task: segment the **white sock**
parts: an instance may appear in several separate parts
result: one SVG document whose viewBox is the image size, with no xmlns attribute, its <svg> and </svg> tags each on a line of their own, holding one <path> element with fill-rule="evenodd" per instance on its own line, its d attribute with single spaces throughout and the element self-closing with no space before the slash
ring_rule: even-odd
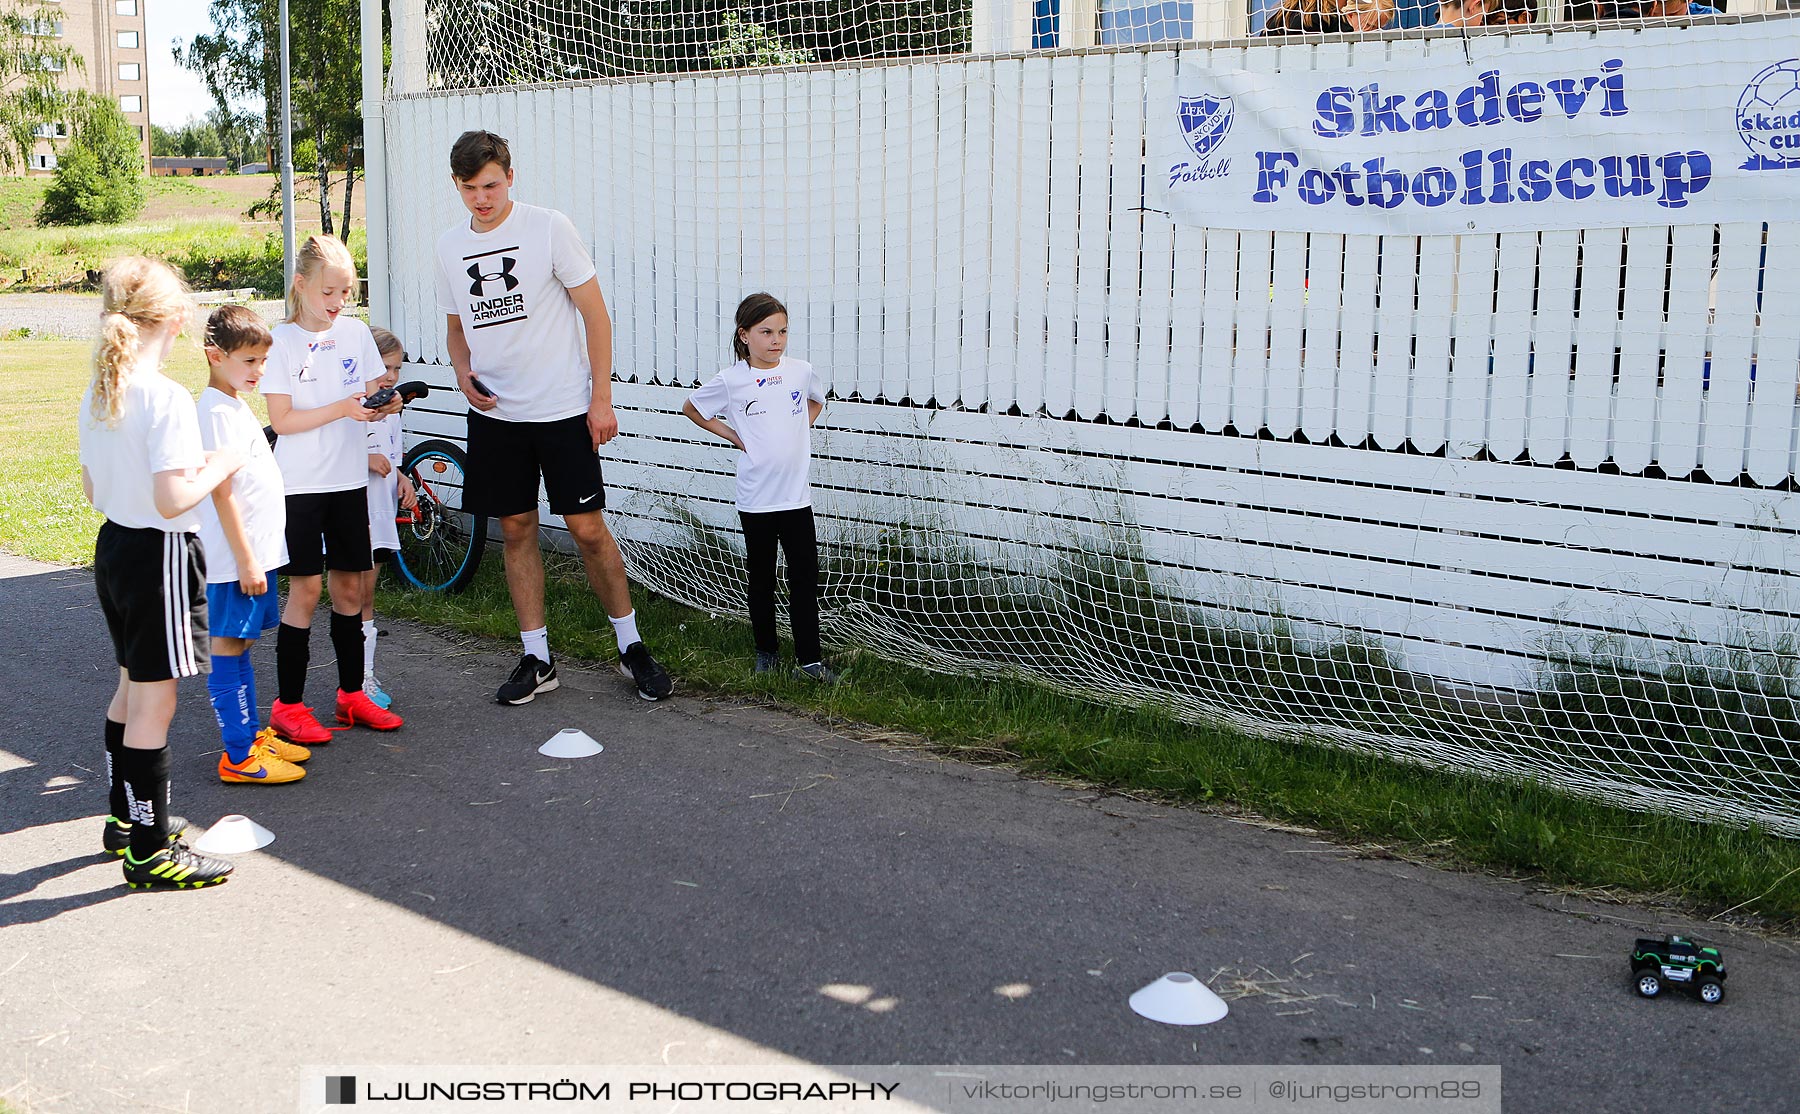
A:
<svg viewBox="0 0 1800 1114">
<path fill-rule="evenodd" d="M 522 631 L 521 636 L 524 652 L 533 656 L 548 664 L 550 660 L 547 625 L 530 631 Z"/>
<path fill-rule="evenodd" d="M 373 620 L 363 621 L 362 625 L 364 656 L 364 669 L 365 675 L 373 675 L 378 635 L 376 624 Z"/>
<path fill-rule="evenodd" d="M 614 629 L 621 654 L 633 644 L 641 640 L 637 628 L 634 610 L 624 616 L 610 619 Z"/>
</svg>

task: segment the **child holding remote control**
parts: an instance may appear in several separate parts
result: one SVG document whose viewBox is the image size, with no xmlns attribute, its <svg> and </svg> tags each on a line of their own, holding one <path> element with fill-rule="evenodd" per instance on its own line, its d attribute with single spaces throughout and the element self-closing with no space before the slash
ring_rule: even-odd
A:
<svg viewBox="0 0 1800 1114">
<path fill-rule="evenodd" d="M 374 594 L 382 565 L 396 556 L 400 546 L 396 520 L 399 510 L 415 507 L 417 501 L 411 480 L 402 471 L 402 420 L 398 412 L 368 421 L 367 461 L 368 465 L 367 496 L 373 568 L 366 574 L 362 623 L 364 666 L 363 691 L 382 709 L 392 709 L 392 698 L 375 675 L 378 632 L 374 619 Z M 384 375 L 374 383 L 378 394 L 397 391 L 403 404 L 407 399 L 397 384 L 405 355 L 401 340 L 386 328 L 374 327 L 370 330 L 382 360 Z"/>
<path fill-rule="evenodd" d="M 358 281 L 349 250 L 333 236 L 312 235 L 297 252 L 296 272 L 287 293 L 288 318 L 276 326 L 262 385 L 271 425 L 279 436 L 275 451 L 287 496 L 288 591 L 276 640 L 278 698 L 271 707 L 270 724 L 281 736 L 304 747 L 328 743 L 332 737 L 304 701 L 312 618 L 322 594 L 324 570 L 331 569 L 330 638 L 337 657 L 336 718 L 340 724 L 388 731 L 402 727 L 402 718 L 376 704 L 364 691 L 363 618 L 365 575 L 372 567 L 367 490 L 368 466 L 366 422 L 400 412 L 401 402 L 396 396 L 374 409 L 364 403 L 386 371 L 369 326 L 342 313 Z"/>
</svg>

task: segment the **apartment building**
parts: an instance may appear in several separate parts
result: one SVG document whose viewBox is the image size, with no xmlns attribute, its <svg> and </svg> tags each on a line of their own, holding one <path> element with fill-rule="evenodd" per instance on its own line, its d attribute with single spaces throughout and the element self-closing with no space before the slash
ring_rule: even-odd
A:
<svg viewBox="0 0 1800 1114">
<path fill-rule="evenodd" d="M 36 28 L 37 37 L 71 49 L 84 60 L 84 68 L 63 67 L 62 85 L 68 89 L 86 88 L 114 98 L 139 135 L 147 167 L 150 150 L 149 87 L 145 33 L 144 0 L 39 0 L 43 16 Z M 69 122 L 61 121 L 38 127 L 38 138 L 29 161 L 29 173 L 47 173 L 53 170 L 69 130 Z"/>
</svg>

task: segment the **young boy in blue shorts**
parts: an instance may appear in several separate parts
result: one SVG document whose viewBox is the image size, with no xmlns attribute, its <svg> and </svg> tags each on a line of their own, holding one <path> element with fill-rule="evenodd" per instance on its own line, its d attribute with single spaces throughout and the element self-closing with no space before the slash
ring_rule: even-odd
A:
<svg viewBox="0 0 1800 1114">
<path fill-rule="evenodd" d="M 242 397 L 259 383 L 273 339 L 267 326 L 246 306 L 225 306 L 211 314 L 204 339 L 210 378 L 197 403 L 202 442 L 208 451 L 230 449 L 245 461 L 243 467 L 202 506 L 200 536 L 205 555 L 213 669 L 208 680 L 209 694 L 225 747 L 217 768 L 220 780 L 228 784 L 279 784 L 301 780 L 309 749 L 280 739 L 272 729 L 260 728 L 249 649 L 262 633 L 279 625 L 280 609 L 274 585 L 277 570 L 287 563 L 285 494 L 281 475 L 260 423 Z"/>
</svg>

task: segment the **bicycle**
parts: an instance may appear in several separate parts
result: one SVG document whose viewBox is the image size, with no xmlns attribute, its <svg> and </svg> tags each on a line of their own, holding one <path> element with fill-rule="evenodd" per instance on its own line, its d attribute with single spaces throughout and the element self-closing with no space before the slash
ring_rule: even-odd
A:
<svg viewBox="0 0 1800 1114">
<path fill-rule="evenodd" d="M 417 443 L 404 454 L 401 469 L 412 481 L 417 497 L 416 506 L 395 516 L 401 545 L 395 565 L 409 585 L 426 591 L 461 592 L 476 576 L 487 539 L 488 518 L 472 515 L 461 510 L 466 473 L 466 457 L 462 449 L 448 440 L 430 439 Z"/>
</svg>

